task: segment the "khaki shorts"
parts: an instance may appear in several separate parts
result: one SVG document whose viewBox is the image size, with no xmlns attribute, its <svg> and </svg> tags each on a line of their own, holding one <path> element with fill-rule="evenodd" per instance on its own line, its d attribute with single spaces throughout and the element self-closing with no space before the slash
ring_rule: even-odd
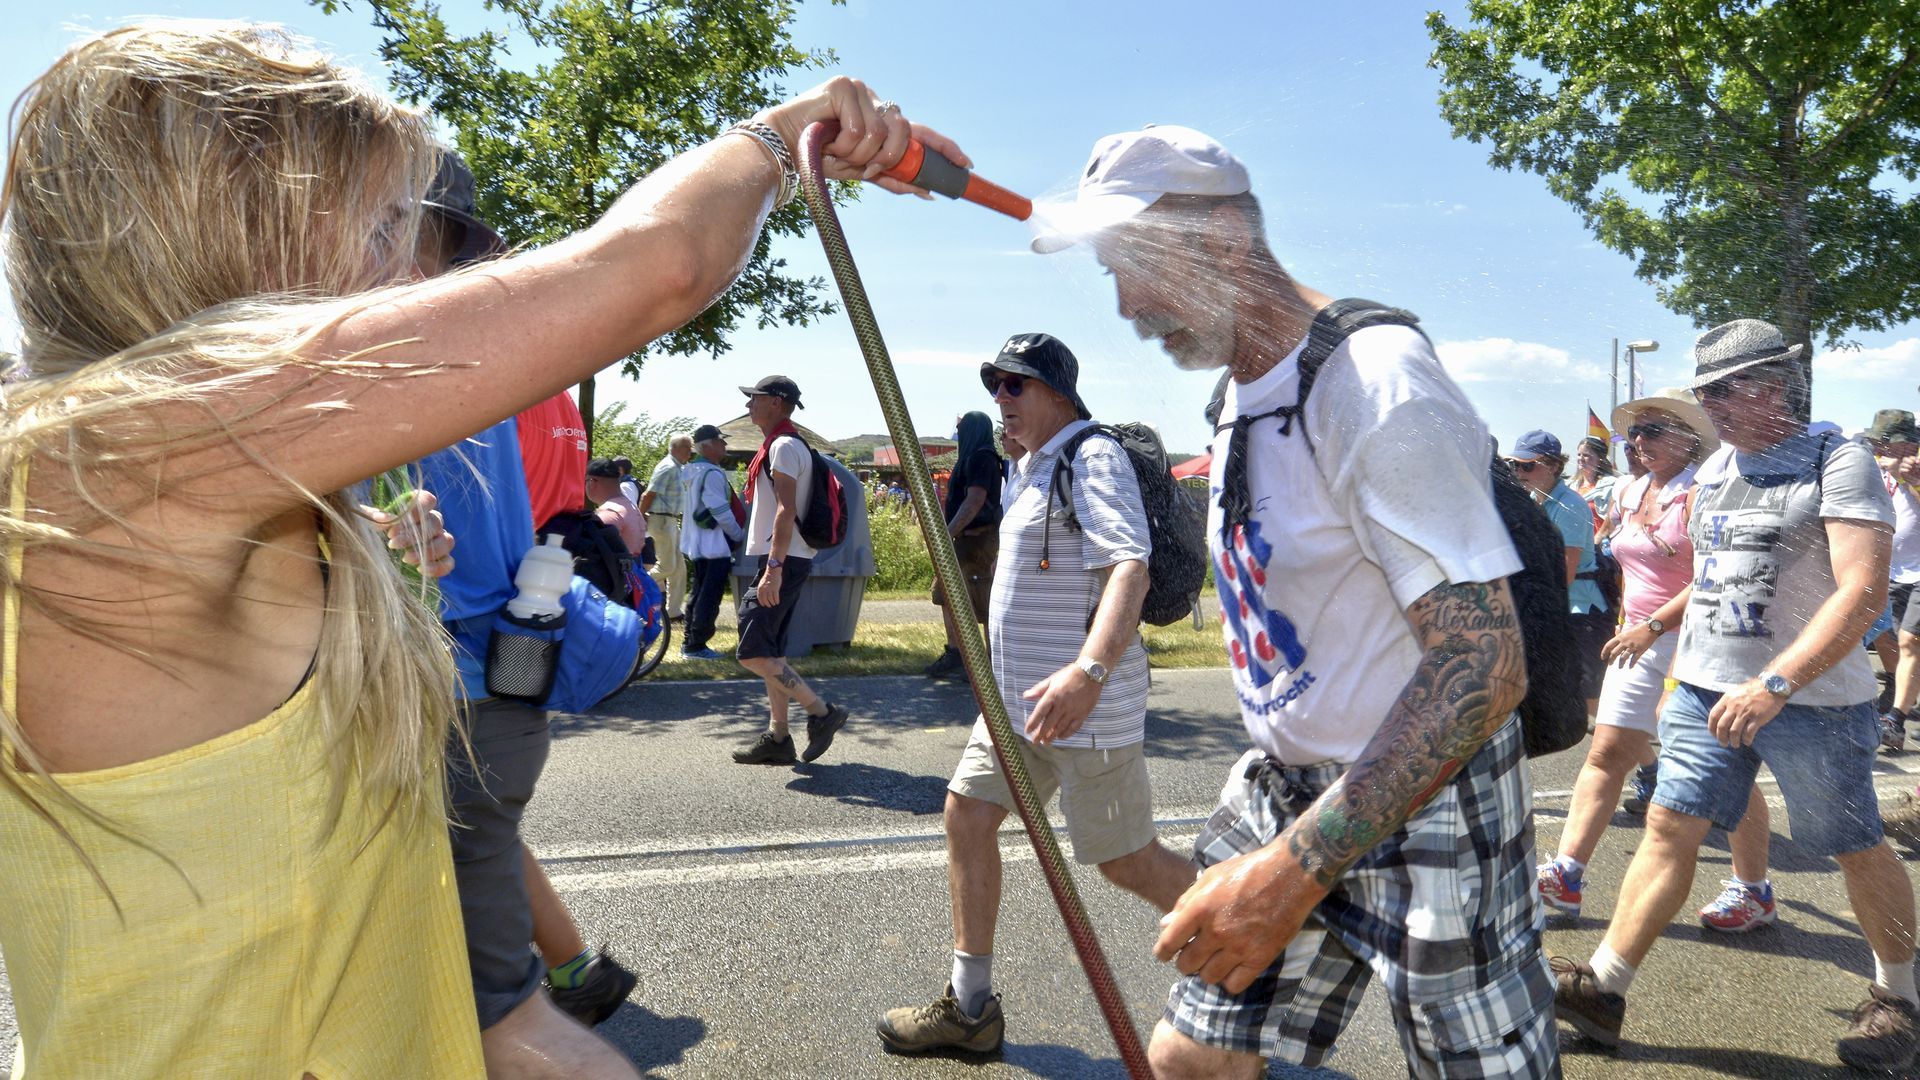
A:
<svg viewBox="0 0 1920 1080">
<path fill-rule="evenodd" d="M 1083 866 L 1106 863 L 1141 850 L 1157 839 L 1152 813 L 1150 782 L 1141 742 L 1113 748 L 1038 746 L 1022 738 L 1019 742 L 1031 784 L 1044 807 L 1058 790 L 1074 857 Z M 1010 787 L 1001 771 L 983 718 L 978 719 L 947 790 L 996 805 L 1017 813 Z"/>
</svg>

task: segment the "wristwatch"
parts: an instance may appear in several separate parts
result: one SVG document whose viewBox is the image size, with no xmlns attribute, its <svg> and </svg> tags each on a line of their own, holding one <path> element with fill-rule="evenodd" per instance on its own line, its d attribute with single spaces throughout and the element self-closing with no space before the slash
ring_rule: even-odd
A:
<svg viewBox="0 0 1920 1080">
<path fill-rule="evenodd" d="M 1789 697 L 1792 692 L 1792 687 L 1789 681 L 1782 675 L 1776 672 L 1761 672 L 1759 678 L 1766 691 L 1783 699 Z"/>
<path fill-rule="evenodd" d="M 1083 657 L 1076 660 L 1076 666 L 1086 674 L 1095 684 L 1103 686 L 1108 679 L 1108 669 L 1098 661 Z"/>
<path fill-rule="evenodd" d="M 1645 625 L 1655 634 L 1656 638 L 1664 634 L 1666 628 L 1664 623 L 1658 618 L 1651 617 L 1646 620 Z"/>
<path fill-rule="evenodd" d="M 766 564 L 766 569 L 778 569 L 782 567 L 783 561 L 775 558 L 769 557 Z"/>
</svg>

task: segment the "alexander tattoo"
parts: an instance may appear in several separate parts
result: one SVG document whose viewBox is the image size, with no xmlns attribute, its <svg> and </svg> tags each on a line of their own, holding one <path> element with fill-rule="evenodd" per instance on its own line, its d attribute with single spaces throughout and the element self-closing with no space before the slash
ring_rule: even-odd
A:
<svg viewBox="0 0 1920 1080">
<path fill-rule="evenodd" d="M 1416 601 L 1407 612 L 1417 638 L 1425 644 L 1425 656 L 1383 724 L 1354 765 L 1319 798 L 1307 816 L 1288 832 L 1289 850 L 1318 884 L 1328 888 L 1358 859 L 1396 829 L 1460 771 L 1491 735 L 1498 731 L 1525 690 L 1525 666 L 1517 618 L 1505 582 L 1440 585 Z"/>
</svg>

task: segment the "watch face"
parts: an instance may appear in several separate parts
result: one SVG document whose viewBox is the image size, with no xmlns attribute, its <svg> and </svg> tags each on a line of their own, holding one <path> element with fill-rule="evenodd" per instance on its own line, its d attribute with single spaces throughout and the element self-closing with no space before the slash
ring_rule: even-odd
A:
<svg viewBox="0 0 1920 1080">
<path fill-rule="evenodd" d="M 1769 674 L 1763 677 L 1763 685 L 1768 692 L 1785 697 L 1790 692 L 1790 684 L 1784 677 L 1778 674 Z"/>
<path fill-rule="evenodd" d="M 1659 634 L 1663 633 L 1665 629 L 1663 621 L 1657 619 L 1649 619 L 1647 625 L 1654 633 Z"/>
</svg>

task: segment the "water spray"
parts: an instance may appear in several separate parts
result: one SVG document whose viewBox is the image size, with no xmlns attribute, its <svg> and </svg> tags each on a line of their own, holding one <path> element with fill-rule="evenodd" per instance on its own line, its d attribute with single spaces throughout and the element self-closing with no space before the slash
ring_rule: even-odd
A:
<svg viewBox="0 0 1920 1080">
<path fill-rule="evenodd" d="M 1022 758 L 1019 740 L 991 672 L 985 641 L 949 533 L 930 524 L 945 520 L 892 364 L 836 214 L 822 167 L 825 147 L 839 132 L 838 122 L 818 122 L 803 131 L 796 159 L 801 175 L 800 193 L 813 219 L 867 365 L 890 434 L 899 452 L 908 488 L 939 584 L 951 607 L 965 667 L 1022 822 L 1128 1074 L 1135 1080 L 1151 1080 L 1152 1074 L 1143 1045 L 1118 988 Z M 1023 221 L 1032 213 L 1031 201 L 968 172 L 915 140 L 903 161 L 885 174 L 955 198 L 964 198 Z"/>
<path fill-rule="evenodd" d="M 881 174 L 956 199 L 964 199 L 1021 221 L 1027 221 L 1032 213 L 1032 201 L 955 164 L 940 153 L 925 146 L 920 140 L 910 138 L 908 147 L 900 162 Z"/>
</svg>

